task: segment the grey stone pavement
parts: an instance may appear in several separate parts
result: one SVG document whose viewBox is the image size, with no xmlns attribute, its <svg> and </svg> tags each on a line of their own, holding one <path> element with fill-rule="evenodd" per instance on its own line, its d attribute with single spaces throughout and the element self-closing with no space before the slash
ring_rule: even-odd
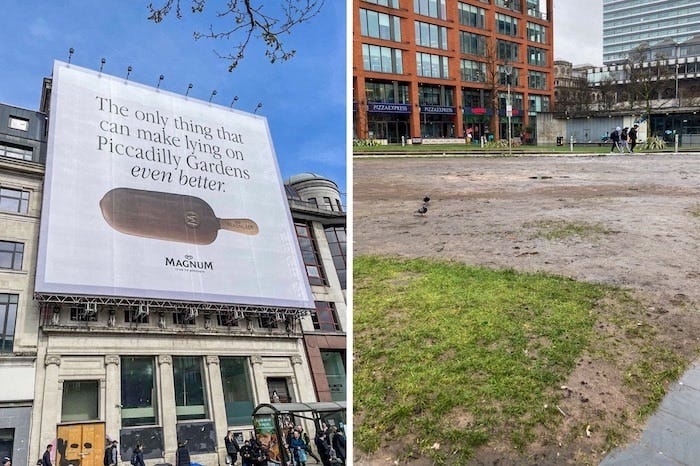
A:
<svg viewBox="0 0 700 466">
<path fill-rule="evenodd" d="M 649 419 L 639 440 L 621 449 L 612 451 L 600 464 L 600 466 L 620 466 L 624 465 L 647 466 L 667 465 L 672 466 L 693 466 L 700 465 L 700 361 L 696 361 L 682 377 L 670 387 L 657 412 Z"/>
</svg>

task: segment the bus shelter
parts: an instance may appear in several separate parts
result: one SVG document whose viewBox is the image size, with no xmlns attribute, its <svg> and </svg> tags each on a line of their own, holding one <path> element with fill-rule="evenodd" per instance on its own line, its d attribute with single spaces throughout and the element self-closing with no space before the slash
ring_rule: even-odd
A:
<svg viewBox="0 0 700 466">
<path fill-rule="evenodd" d="M 258 405 L 253 411 L 252 416 L 256 439 L 267 452 L 268 466 L 287 465 L 292 464 L 291 456 L 286 444 L 285 433 L 285 427 L 298 424 L 298 419 L 304 419 L 312 421 L 316 431 L 320 431 L 323 423 L 329 426 L 339 426 L 346 423 L 346 402 L 311 402 L 309 403 L 266 403 Z"/>
</svg>

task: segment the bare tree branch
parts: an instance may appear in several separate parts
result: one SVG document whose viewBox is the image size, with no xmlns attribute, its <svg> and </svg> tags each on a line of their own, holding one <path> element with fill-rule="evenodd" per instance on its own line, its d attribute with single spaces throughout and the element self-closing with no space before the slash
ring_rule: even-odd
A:
<svg viewBox="0 0 700 466">
<path fill-rule="evenodd" d="M 227 0 L 225 9 L 216 13 L 216 18 L 227 22 L 221 29 L 210 24 L 207 32 L 194 31 L 194 40 L 205 39 L 238 40 L 236 44 L 231 47 L 231 51 L 226 53 L 215 52 L 219 57 L 229 61 L 229 72 L 234 70 L 245 56 L 245 50 L 254 39 L 262 39 L 266 48 L 265 55 L 272 63 L 289 60 L 295 55 L 296 51 L 285 49 L 282 35 L 290 34 L 297 25 L 307 22 L 319 13 L 326 0 L 279 0 L 275 14 L 269 13 L 271 1 L 266 4 L 261 0 Z M 188 0 L 165 0 L 161 7 L 154 7 L 153 3 L 148 4 L 149 14 L 148 19 L 160 24 L 169 15 L 174 7 L 176 19 L 182 19 L 181 3 Z M 193 14 L 204 13 L 207 6 L 207 0 L 191 0 L 190 10 Z"/>
</svg>

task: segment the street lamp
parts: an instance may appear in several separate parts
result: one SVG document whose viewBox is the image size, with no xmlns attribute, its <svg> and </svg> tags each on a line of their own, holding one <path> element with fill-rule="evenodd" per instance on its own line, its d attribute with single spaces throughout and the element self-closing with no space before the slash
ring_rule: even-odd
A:
<svg viewBox="0 0 700 466">
<path fill-rule="evenodd" d="M 513 66 L 506 62 L 504 66 L 504 71 L 506 75 L 507 85 L 507 93 L 506 112 L 508 128 L 508 142 L 509 156 L 512 155 L 512 130 L 511 121 L 512 113 L 511 90 L 510 77 L 513 71 Z"/>
</svg>

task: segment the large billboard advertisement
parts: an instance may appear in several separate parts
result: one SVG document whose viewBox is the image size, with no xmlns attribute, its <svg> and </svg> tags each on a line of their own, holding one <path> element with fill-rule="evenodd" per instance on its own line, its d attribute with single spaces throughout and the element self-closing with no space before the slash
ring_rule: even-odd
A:
<svg viewBox="0 0 700 466">
<path fill-rule="evenodd" d="M 36 285 L 38 293 L 131 297 L 287 307 L 314 308 L 266 118 L 156 89 L 61 62 L 54 63 L 47 161 Z"/>
</svg>

